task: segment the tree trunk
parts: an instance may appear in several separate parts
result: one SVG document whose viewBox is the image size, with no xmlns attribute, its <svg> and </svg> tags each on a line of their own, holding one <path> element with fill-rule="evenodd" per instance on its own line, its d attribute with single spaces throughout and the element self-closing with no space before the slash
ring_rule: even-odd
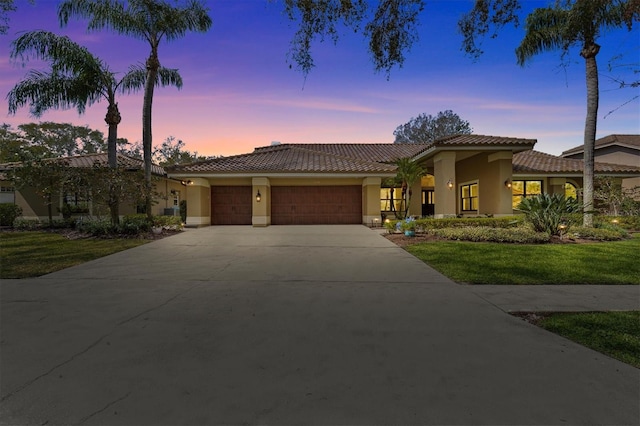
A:
<svg viewBox="0 0 640 426">
<path fill-rule="evenodd" d="M 147 77 L 145 84 L 143 107 L 143 151 L 144 161 L 145 183 L 145 208 L 147 216 L 151 221 L 152 215 L 152 185 L 151 178 L 152 156 L 152 105 L 154 90 L 156 82 L 159 65 L 159 61 L 157 55 L 157 49 L 153 49 L 146 63 Z"/>
<path fill-rule="evenodd" d="M 117 153 L 116 149 L 117 143 L 117 129 L 118 125 L 121 121 L 121 116 L 119 112 L 118 105 L 111 99 L 105 119 L 105 121 L 108 125 L 108 164 L 110 169 L 117 170 Z M 119 225 L 119 193 L 117 185 L 114 181 L 115 177 L 113 174 L 110 174 L 111 178 L 111 182 L 109 184 L 109 205 L 111 221 L 113 225 Z"/>
<path fill-rule="evenodd" d="M 601 47 L 595 43 L 589 43 L 584 46 L 581 52 L 581 56 L 585 59 L 586 69 L 587 103 L 587 112 L 584 133 L 584 151 L 583 158 L 584 162 L 583 181 L 583 201 L 584 205 L 583 209 L 584 215 L 583 222 L 583 226 L 588 227 L 593 227 L 593 213 L 594 205 L 593 201 L 594 183 L 594 165 L 595 143 L 597 124 L 597 115 L 599 103 L 599 84 L 596 57 Z"/>
</svg>

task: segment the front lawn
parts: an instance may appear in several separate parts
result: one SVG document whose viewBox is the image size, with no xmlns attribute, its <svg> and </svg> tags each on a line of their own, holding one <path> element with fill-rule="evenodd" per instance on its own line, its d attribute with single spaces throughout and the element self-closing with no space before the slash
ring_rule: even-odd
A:
<svg viewBox="0 0 640 426">
<path fill-rule="evenodd" d="M 556 313 L 544 315 L 542 319 L 535 323 L 547 330 L 563 336 L 578 343 L 634 366 L 640 369 L 640 311 L 633 311 L 629 312 L 598 312 L 576 313 Z"/>
<path fill-rule="evenodd" d="M 124 250 L 144 244 L 150 240 L 138 239 L 81 239 L 71 240 L 60 234 L 44 232 L 2 232 L 0 236 L 0 278 L 23 278 L 40 276 Z"/>
<path fill-rule="evenodd" d="M 407 246 L 406 250 L 456 282 L 475 284 L 627 284 L 640 285 L 640 263 L 637 258 L 640 251 L 640 234 L 636 234 L 633 238 L 621 241 L 578 244 L 525 244 L 479 243 L 456 241 L 444 241 L 420 243 Z"/>
</svg>

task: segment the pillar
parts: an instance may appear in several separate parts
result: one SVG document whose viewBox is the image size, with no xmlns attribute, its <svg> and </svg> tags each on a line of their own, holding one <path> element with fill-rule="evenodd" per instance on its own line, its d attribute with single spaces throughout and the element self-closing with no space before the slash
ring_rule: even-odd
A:
<svg viewBox="0 0 640 426">
<path fill-rule="evenodd" d="M 440 152 L 434 158 L 434 169 L 435 185 L 434 189 L 435 207 L 435 218 L 455 217 L 457 212 L 456 207 L 457 190 L 456 175 L 456 156 L 455 152 Z M 450 182 L 452 186 L 451 189 L 448 184 Z"/>
<path fill-rule="evenodd" d="M 270 182 L 268 178 L 260 177 L 252 178 L 252 194 L 253 198 L 252 205 L 252 225 L 255 227 L 263 227 L 271 225 L 271 203 Z M 258 201 L 257 194 L 260 193 L 260 198 Z"/>
</svg>

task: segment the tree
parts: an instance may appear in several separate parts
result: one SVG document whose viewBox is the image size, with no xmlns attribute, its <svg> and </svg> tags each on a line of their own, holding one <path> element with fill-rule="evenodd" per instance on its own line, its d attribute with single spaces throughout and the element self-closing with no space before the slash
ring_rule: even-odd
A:
<svg viewBox="0 0 640 426">
<path fill-rule="evenodd" d="M 299 28 L 291 43 L 290 55 L 304 75 L 308 74 L 315 65 L 311 53 L 311 45 L 318 35 L 321 41 L 327 36 L 336 43 L 339 37 L 339 26 L 345 26 L 357 32 L 360 28 L 360 23 L 366 22 L 364 33 L 369 41 L 369 49 L 376 71 L 385 71 L 388 77 L 393 66 L 402 66 L 405 59 L 405 52 L 409 50 L 417 39 L 418 16 L 424 8 L 424 0 L 381 0 L 377 2 L 369 2 L 365 0 L 324 0 L 320 1 L 284 0 L 285 12 L 289 19 L 293 21 L 299 20 Z"/>
<path fill-rule="evenodd" d="M 170 136 L 165 139 L 160 147 L 155 149 L 154 156 L 157 163 L 162 166 L 174 166 L 172 165 L 191 163 L 197 161 L 202 161 L 207 159 L 210 157 L 199 156 L 197 152 L 192 152 L 185 149 L 185 143 L 181 140 L 176 140 L 174 136 Z"/>
<path fill-rule="evenodd" d="M 49 109 L 64 109 L 75 107 L 80 115 L 85 112 L 86 107 L 105 99 L 108 105 L 105 121 L 108 125 L 108 162 L 110 168 L 117 168 L 116 152 L 117 138 L 117 128 L 121 118 L 116 99 L 116 93 L 129 93 L 144 87 L 146 80 L 146 71 L 141 67 L 133 65 L 119 81 L 106 63 L 66 36 L 60 36 L 47 31 L 34 31 L 23 34 L 12 43 L 11 58 L 20 58 L 24 61 L 33 58 L 48 61 L 51 69 L 46 72 L 31 70 L 23 81 L 19 82 L 8 94 L 9 112 L 14 113 L 22 106 L 30 104 L 30 113 L 37 117 Z M 161 77 L 158 82 L 162 84 L 171 84 L 181 87 L 182 81 L 177 71 L 163 68 L 159 70 Z M 113 223 L 117 224 L 119 220 L 118 203 L 119 194 L 114 193 L 112 197 L 111 218 Z M 76 147 L 75 138 L 66 138 L 70 148 L 58 154 L 75 155 L 71 148 Z M 85 147 L 86 152 L 97 152 L 89 149 Z"/>
<path fill-rule="evenodd" d="M 402 201 L 400 205 L 400 209 L 396 210 L 394 203 L 392 203 L 392 209 L 398 219 L 403 219 L 407 217 L 411 203 L 412 193 L 412 186 L 420 179 L 427 174 L 427 171 L 418 163 L 408 158 L 400 158 L 395 161 L 397 168 L 397 174 L 395 178 L 393 178 L 391 184 L 394 186 L 400 186 L 402 193 Z"/>
<path fill-rule="evenodd" d="M 16 7 L 13 0 L 0 0 L 0 34 L 6 34 L 9 28 L 9 18 L 8 14 L 15 11 Z"/>
<path fill-rule="evenodd" d="M 66 25 L 71 17 L 88 18 L 88 30 L 111 29 L 119 33 L 149 42 L 150 54 L 146 61 L 146 74 L 142 115 L 144 168 L 147 185 L 146 208 L 147 214 L 151 217 L 152 196 L 151 192 L 152 140 L 152 106 L 154 89 L 158 82 L 160 65 L 158 50 L 160 42 L 164 39 L 171 41 L 185 36 L 187 32 L 194 31 L 205 32 L 211 27 L 212 21 L 205 6 L 197 0 L 191 0 L 183 6 L 179 4 L 175 6 L 164 0 L 131 0 L 126 2 L 118 0 L 65 0 L 59 5 L 58 14 L 61 25 Z"/>
<path fill-rule="evenodd" d="M 394 143 L 428 143 L 440 138 L 447 136 L 461 134 L 471 134 L 472 132 L 469 122 L 462 119 L 451 110 L 438 113 L 436 117 L 422 113 L 408 122 L 397 127 L 393 134 L 395 137 Z"/>
<path fill-rule="evenodd" d="M 587 108 L 584 132 L 584 166 L 583 179 L 584 227 L 593 226 L 594 159 L 598 109 L 599 105 L 599 81 L 596 57 L 601 47 L 596 42 L 602 31 L 625 27 L 628 2 L 621 0 L 564 0 L 551 7 L 535 9 L 527 18 L 525 27 L 526 33 L 521 43 L 516 50 L 518 64 L 523 66 L 534 56 L 545 51 L 560 50 L 565 56 L 574 45 L 580 48 L 580 55 L 584 58 L 586 68 Z"/>
<path fill-rule="evenodd" d="M 104 152 L 106 147 L 104 136 L 102 132 L 90 128 L 86 126 L 76 126 L 70 123 L 41 122 L 39 123 L 28 123 L 19 125 L 18 128 L 21 131 L 22 139 L 32 147 L 39 147 L 40 154 L 39 157 L 44 158 L 50 158 L 70 156 Z"/>
</svg>

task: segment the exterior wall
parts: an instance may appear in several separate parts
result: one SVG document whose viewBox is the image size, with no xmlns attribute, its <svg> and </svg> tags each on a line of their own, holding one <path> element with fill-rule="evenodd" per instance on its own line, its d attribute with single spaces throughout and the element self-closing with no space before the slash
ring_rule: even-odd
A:
<svg viewBox="0 0 640 426">
<path fill-rule="evenodd" d="M 460 189 L 461 185 L 478 182 L 478 212 L 465 212 L 466 215 L 489 215 L 500 216 L 512 214 L 512 190 L 506 186 L 504 182 L 512 180 L 512 153 L 507 151 L 494 153 L 481 153 L 458 162 L 456 166 L 458 183 L 455 189 L 457 211 L 461 213 L 460 198 Z"/>
<path fill-rule="evenodd" d="M 199 178 L 193 178 L 186 188 L 187 210 L 187 221 L 186 225 L 194 227 L 203 226 L 211 225 L 211 185 L 207 179 Z"/>
<path fill-rule="evenodd" d="M 456 152 L 444 152 L 438 154 L 434 157 L 435 199 L 435 218 L 442 218 L 455 216 L 457 211 L 457 198 L 456 183 L 457 179 L 456 172 Z M 454 185 L 452 189 L 447 186 L 450 181 Z"/>
<path fill-rule="evenodd" d="M 271 186 L 268 178 L 252 178 L 252 185 L 253 202 L 252 211 L 252 224 L 254 227 L 261 226 L 269 226 L 271 223 Z M 257 200 L 258 191 L 260 194 L 260 201 Z"/>
<path fill-rule="evenodd" d="M 382 180 L 381 178 L 368 177 L 362 180 L 362 185 L 363 189 L 362 196 L 362 204 L 363 224 L 370 226 L 380 226 L 382 218 L 381 217 L 380 192 Z"/>
<path fill-rule="evenodd" d="M 163 179 L 160 181 L 155 183 L 154 188 L 159 195 L 156 199 L 157 203 L 152 206 L 152 214 L 157 215 L 165 215 L 165 209 L 170 209 L 175 210 L 174 215 L 179 216 L 179 202 L 186 199 L 186 190 L 187 186 L 182 184 L 180 181 L 171 179 Z M 174 207 L 174 197 L 176 194 L 178 197 L 178 205 Z M 132 213 L 135 213 L 135 206 L 127 206 L 129 210 L 133 210 Z M 121 213 L 122 214 L 131 214 L 129 213 Z M 172 191 L 177 193 L 174 195 Z"/>
</svg>

